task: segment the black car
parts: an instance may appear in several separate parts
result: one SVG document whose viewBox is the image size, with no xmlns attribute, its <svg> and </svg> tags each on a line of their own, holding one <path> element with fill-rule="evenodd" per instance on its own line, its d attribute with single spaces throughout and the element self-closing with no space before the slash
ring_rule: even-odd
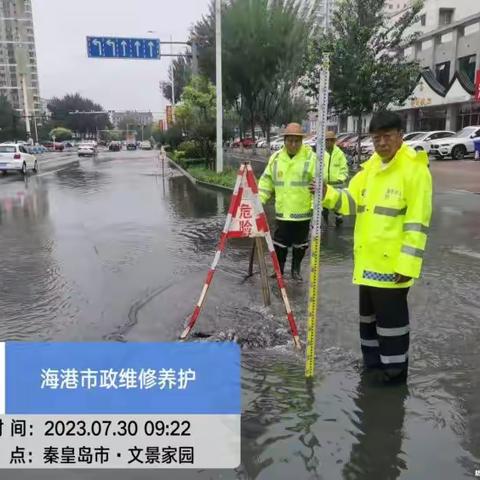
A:
<svg viewBox="0 0 480 480">
<path fill-rule="evenodd" d="M 109 146 L 109 151 L 121 151 L 122 146 L 120 142 L 111 142 Z"/>
<path fill-rule="evenodd" d="M 127 143 L 126 147 L 128 151 L 129 150 L 136 150 L 137 148 L 137 147 L 136 143 Z"/>
</svg>

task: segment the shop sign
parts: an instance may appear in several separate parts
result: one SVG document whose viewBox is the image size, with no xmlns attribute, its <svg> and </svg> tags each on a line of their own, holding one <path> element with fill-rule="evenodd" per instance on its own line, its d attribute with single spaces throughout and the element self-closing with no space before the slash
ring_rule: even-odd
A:
<svg viewBox="0 0 480 480">
<path fill-rule="evenodd" d="M 430 98 L 413 98 L 411 101 L 411 107 L 414 108 L 419 108 L 427 106 L 430 106 L 432 103 L 432 99 Z"/>
</svg>

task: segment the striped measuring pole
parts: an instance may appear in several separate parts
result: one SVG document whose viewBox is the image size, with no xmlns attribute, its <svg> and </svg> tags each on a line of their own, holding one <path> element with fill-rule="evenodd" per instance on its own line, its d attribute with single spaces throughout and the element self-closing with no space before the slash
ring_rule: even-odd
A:
<svg viewBox="0 0 480 480">
<path fill-rule="evenodd" d="M 231 223 L 236 214 L 243 193 L 242 180 L 246 171 L 245 165 L 241 165 L 238 172 L 236 181 L 226 220 L 224 227 L 222 231 L 215 256 L 206 278 L 198 303 L 195 307 L 187 326 L 179 337 L 182 341 L 187 337 L 195 324 L 197 320 L 206 297 L 207 292 L 210 285 L 222 252 L 224 251 Z"/>
<path fill-rule="evenodd" d="M 271 236 L 269 227 L 265 213 L 258 194 L 258 189 L 253 171 L 250 164 L 246 164 L 247 172 L 247 184 L 254 194 L 254 202 L 255 216 L 258 232 L 264 232 L 267 245 L 271 258 L 277 281 L 282 297 L 295 347 L 300 350 L 301 346 L 298 330 L 286 291 L 285 284 L 281 272 L 280 267 Z"/>
<path fill-rule="evenodd" d="M 317 147 L 317 158 L 315 174 L 315 182 L 314 207 L 312 223 L 310 261 L 310 279 L 308 300 L 307 321 L 307 339 L 305 373 L 306 378 L 310 378 L 314 377 L 315 365 L 316 335 L 319 294 L 320 264 L 320 250 L 322 211 L 323 185 L 323 170 L 325 147 L 325 134 L 327 122 L 328 97 L 329 81 L 329 55 L 324 53 L 320 71 L 318 108 Z"/>
</svg>

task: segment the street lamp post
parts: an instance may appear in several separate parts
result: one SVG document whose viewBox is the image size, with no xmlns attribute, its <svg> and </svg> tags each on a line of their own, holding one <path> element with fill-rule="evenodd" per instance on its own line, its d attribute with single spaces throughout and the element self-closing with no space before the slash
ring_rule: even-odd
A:
<svg viewBox="0 0 480 480">
<path fill-rule="evenodd" d="M 222 98 L 222 67 L 221 44 L 221 0 L 216 0 L 215 5 L 216 33 L 216 169 L 217 173 L 221 173 L 223 170 L 223 121 Z"/>
<path fill-rule="evenodd" d="M 174 114 L 175 98 L 175 80 L 174 82 L 175 69 L 173 61 L 172 62 L 172 77 L 171 81 L 172 95 L 172 119 Z M 173 51 L 172 36 L 170 36 L 170 54 L 173 55 Z"/>
<path fill-rule="evenodd" d="M 34 110 L 33 115 L 34 126 L 35 136 L 35 143 L 38 144 L 38 129 L 36 116 Z"/>
</svg>

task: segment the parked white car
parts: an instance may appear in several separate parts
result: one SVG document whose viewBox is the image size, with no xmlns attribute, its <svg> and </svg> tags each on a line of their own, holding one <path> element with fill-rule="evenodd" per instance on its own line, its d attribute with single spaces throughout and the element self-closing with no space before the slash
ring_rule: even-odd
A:
<svg viewBox="0 0 480 480">
<path fill-rule="evenodd" d="M 92 143 L 81 143 L 83 144 L 79 144 L 77 152 L 79 157 L 86 156 L 94 156 L 96 152 L 96 146 Z"/>
<path fill-rule="evenodd" d="M 450 157 L 455 160 L 461 160 L 467 155 L 474 154 L 474 139 L 480 139 L 480 126 L 470 126 L 464 128 L 452 137 L 448 137 L 432 143 L 430 153 L 438 158 L 443 158 Z"/>
<path fill-rule="evenodd" d="M 24 146 L 19 144 L 9 143 L 11 144 L 0 144 L 0 170 L 4 175 L 9 171 L 15 171 L 20 172 L 24 175 L 26 175 L 28 170 L 32 170 L 34 172 L 38 172 L 38 162 L 35 156 L 31 154 L 29 154 Z"/>
<path fill-rule="evenodd" d="M 303 143 L 306 145 L 309 145 L 316 153 L 317 141 L 317 135 L 314 135 L 308 138 L 305 138 Z"/>
<path fill-rule="evenodd" d="M 411 140 L 414 137 L 420 134 L 427 133 L 426 131 L 413 131 L 415 132 L 411 132 L 404 134 L 403 138 L 404 142 Z"/>
<path fill-rule="evenodd" d="M 271 140 L 270 145 L 270 149 L 273 150 L 280 150 L 284 145 L 284 138 L 283 136 L 279 136 Z"/>
<path fill-rule="evenodd" d="M 361 152 L 362 156 L 369 156 L 373 154 L 375 150 L 373 143 L 372 137 L 368 137 L 361 141 Z"/>
<path fill-rule="evenodd" d="M 140 149 L 143 150 L 150 150 L 152 149 L 152 145 L 150 141 L 149 140 L 145 140 L 140 143 Z"/>
<path fill-rule="evenodd" d="M 452 131 L 446 131 L 443 130 L 439 131 L 432 131 L 419 134 L 408 140 L 404 143 L 406 143 L 413 148 L 418 151 L 423 150 L 429 153 L 431 149 L 432 141 L 443 139 L 444 138 L 453 137 L 457 134 Z"/>
</svg>

